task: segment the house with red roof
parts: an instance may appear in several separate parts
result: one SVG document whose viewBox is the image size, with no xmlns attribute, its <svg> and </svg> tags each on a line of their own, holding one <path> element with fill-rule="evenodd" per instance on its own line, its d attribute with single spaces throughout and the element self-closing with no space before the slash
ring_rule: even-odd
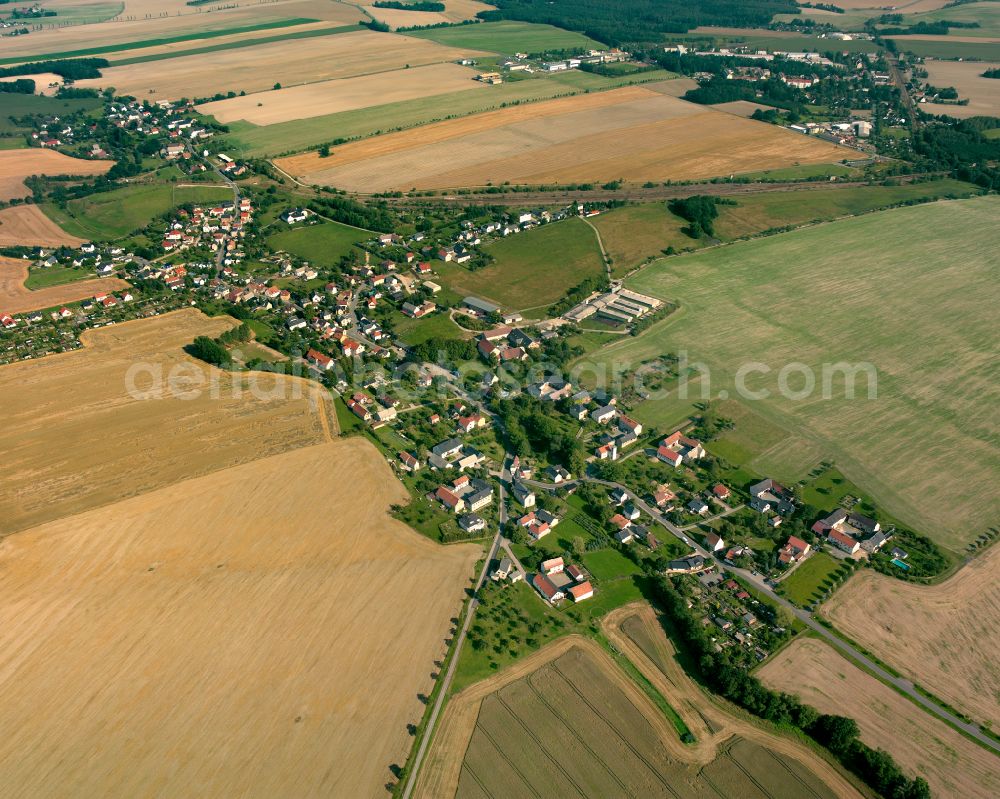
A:
<svg viewBox="0 0 1000 799">
<path fill-rule="evenodd" d="M 832 544 L 843 551 L 851 555 L 855 554 L 859 550 L 860 546 L 859 542 L 850 535 L 836 528 L 831 528 L 828 533 L 827 540 Z"/>
<path fill-rule="evenodd" d="M 803 540 L 795 536 L 789 536 L 788 541 L 779 551 L 778 559 L 782 564 L 789 565 L 796 562 L 810 552 L 811 546 Z"/>
<path fill-rule="evenodd" d="M 547 602 L 553 604 L 562 600 L 565 596 L 564 592 L 559 588 L 544 574 L 536 574 L 531 581 L 533 585 Z"/>
<path fill-rule="evenodd" d="M 439 486 L 435 493 L 435 498 L 443 504 L 450 511 L 457 513 L 464 509 L 464 500 L 459 496 L 445 486 Z"/>
<path fill-rule="evenodd" d="M 569 587 L 569 593 L 574 603 L 577 603 L 593 597 L 594 593 L 593 587 L 589 581 L 585 581 Z"/>
<path fill-rule="evenodd" d="M 680 431 L 676 431 L 661 442 L 657 450 L 657 457 L 662 461 L 676 468 L 686 459 L 691 460 L 696 460 L 704 457 L 706 453 L 701 443 L 694 439 L 686 436 Z"/>
<path fill-rule="evenodd" d="M 720 483 L 715 485 L 712 490 L 715 497 L 723 501 L 728 499 L 731 493 L 729 488 Z"/>
<path fill-rule="evenodd" d="M 565 564 L 562 556 L 542 561 L 541 569 L 546 575 L 550 575 L 563 572 Z"/>
<path fill-rule="evenodd" d="M 420 469 L 420 461 L 413 455 L 408 452 L 404 451 L 399 453 L 399 458 L 403 465 L 403 468 L 410 472 L 414 472 Z"/>
<path fill-rule="evenodd" d="M 326 371 L 333 367 L 334 361 L 332 358 L 314 349 L 309 349 L 306 354 L 307 361 L 321 370 Z"/>
</svg>

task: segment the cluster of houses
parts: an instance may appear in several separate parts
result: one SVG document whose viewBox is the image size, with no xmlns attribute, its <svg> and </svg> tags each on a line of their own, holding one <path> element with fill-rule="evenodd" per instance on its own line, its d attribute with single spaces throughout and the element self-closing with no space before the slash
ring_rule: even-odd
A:
<svg viewBox="0 0 1000 799">
<path fill-rule="evenodd" d="M 705 456 L 706 451 L 699 441 L 685 435 L 680 431 L 676 431 L 661 441 L 656 452 L 657 459 L 675 468 L 680 466 L 686 461 L 695 461 Z"/>
<path fill-rule="evenodd" d="M 113 126 L 148 136 L 165 136 L 176 145 L 172 151 L 176 154 L 168 157 L 175 158 L 180 157 L 185 150 L 184 144 L 178 144 L 182 139 L 191 140 L 211 137 L 211 132 L 204 129 L 194 118 L 186 115 L 194 108 L 190 103 L 159 100 L 154 103 L 144 102 L 133 99 L 116 99 L 105 106 L 105 117 Z"/>
<path fill-rule="evenodd" d="M 254 211 L 251 199 L 244 197 L 237 202 L 222 202 L 210 207 L 196 206 L 189 212 L 185 209 L 180 209 L 169 223 L 160 245 L 165 253 L 178 252 L 197 247 L 207 247 L 211 252 L 222 252 L 222 263 L 227 266 L 238 266 L 245 258 L 242 245 L 246 227 L 252 222 Z"/>
<path fill-rule="evenodd" d="M 851 556 L 871 555 L 879 551 L 893 536 L 891 531 L 884 531 L 878 521 L 839 507 L 823 519 L 817 521 L 811 528 L 814 533 L 825 538 L 831 545 Z"/>
<path fill-rule="evenodd" d="M 517 520 L 517 525 L 523 529 L 533 541 L 539 541 L 551 532 L 560 522 L 559 517 L 543 508 L 535 510 L 529 510 Z"/>
<path fill-rule="evenodd" d="M 749 487 L 750 498 L 749 505 L 751 509 L 768 516 L 768 524 L 772 527 L 778 527 L 784 519 L 792 515 L 796 509 L 794 493 L 771 478 L 767 478 Z"/>
<path fill-rule="evenodd" d="M 493 364 L 527 360 L 531 351 L 539 350 L 541 343 L 522 329 L 514 328 L 504 325 L 481 333 L 477 341 L 477 349 L 481 357 L 488 363 Z"/>
<path fill-rule="evenodd" d="M 692 609 L 696 603 L 703 614 L 700 621 L 703 627 L 716 629 L 713 637 L 719 649 L 738 647 L 747 651 L 758 661 L 763 661 L 770 654 L 757 643 L 762 629 L 766 629 L 753 610 L 759 604 L 747 590 L 734 580 L 721 577 L 711 570 L 705 569 L 698 574 L 698 583 L 693 590 L 694 598 L 688 602 Z"/>
<path fill-rule="evenodd" d="M 599 424 L 612 428 L 600 435 L 597 440 L 597 447 L 594 454 L 598 460 L 617 460 L 620 454 L 637 443 L 643 430 L 643 425 L 636 420 L 618 411 L 615 405 L 609 404 L 597 408 L 589 412 L 590 418 Z"/>
<path fill-rule="evenodd" d="M 493 487 L 489 482 L 463 474 L 449 484 L 442 484 L 435 490 L 433 497 L 449 512 L 459 514 L 464 512 L 473 513 L 491 504 L 493 500 L 494 492 Z"/>
<path fill-rule="evenodd" d="M 629 61 L 632 57 L 629 53 L 615 48 L 607 50 L 590 49 L 585 54 L 555 61 L 539 61 L 529 58 L 528 53 L 518 52 L 500 61 L 499 65 L 500 71 L 483 72 L 476 76 L 476 80 L 492 85 L 503 84 L 503 73 L 520 73 L 531 74 L 538 71 L 547 72 L 559 72 L 578 68 L 582 65 L 596 65 L 608 63 Z M 468 66 L 474 65 L 475 61 L 471 59 L 463 59 L 458 63 Z"/>
<path fill-rule="evenodd" d="M 576 604 L 594 596 L 594 589 L 583 570 L 574 564 L 565 564 L 563 557 L 556 557 L 542 562 L 539 572 L 532 577 L 532 584 L 544 600 L 551 604 L 558 604 L 568 596 Z"/>
</svg>

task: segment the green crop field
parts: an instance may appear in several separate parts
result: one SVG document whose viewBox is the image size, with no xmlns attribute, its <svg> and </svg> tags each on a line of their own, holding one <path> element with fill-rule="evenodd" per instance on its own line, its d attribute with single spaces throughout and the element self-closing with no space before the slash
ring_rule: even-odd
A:
<svg viewBox="0 0 1000 799">
<path fill-rule="evenodd" d="M 943 8 L 932 11 L 904 15 L 901 26 L 911 26 L 923 22 L 953 21 L 967 23 L 979 23 L 979 28 L 950 28 L 948 36 L 983 38 L 1000 37 L 1000 2 L 983 0 L 978 2 Z"/>
<path fill-rule="evenodd" d="M 919 56 L 943 59 L 980 60 L 993 62 L 1000 61 L 1000 42 L 966 42 L 953 40 L 954 37 L 941 37 L 936 39 L 893 39 L 900 52 L 910 52 Z M 963 30 L 965 34 L 975 34 L 975 31 Z M 960 32 L 955 28 L 955 35 Z"/>
<path fill-rule="evenodd" d="M 715 227 L 717 236 L 722 239 L 732 239 L 761 232 L 775 227 L 797 225 L 861 213 L 922 198 L 963 197 L 980 192 L 976 187 L 960 181 L 945 179 L 934 181 L 893 186 L 871 186 L 784 192 L 772 192 L 737 198 L 735 206 L 721 206 Z"/>
<path fill-rule="evenodd" d="M 91 279 L 95 277 L 94 271 L 90 269 L 56 266 L 40 269 L 30 269 L 23 286 L 30 290 L 36 290 L 52 286 L 60 285 L 83 279 Z"/>
<path fill-rule="evenodd" d="M 880 48 L 874 42 L 865 40 L 841 41 L 803 35 L 775 35 L 763 30 L 749 29 L 742 30 L 738 33 L 724 32 L 707 28 L 704 32 L 681 34 L 670 34 L 665 39 L 669 42 L 706 40 L 711 39 L 720 44 L 744 43 L 758 49 L 786 51 L 849 52 L 855 53 L 860 52 L 870 53 L 875 52 Z"/>
<path fill-rule="evenodd" d="M 473 295 L 493 301 L 510 310 L 544 309 L 586 278 L 600 275 L 604 268 L 594 232 L 580 218 L 572 218 L 548 224 L 527 232 L 515 234 L 487 246 L 484 250 L 495 258 L 495 262 L 484 268 L 473 271 L 455 263 L 436 263 L 435 268 L 443 284 L 461 295 Z"/>
<path fill-rule="evenodd" d="M 1000 198 L 984 197 L 891 210 L 659 261 L 629 280 L 631 288 L 679 303 L 680 311 L 637 336 L 611 344 L 588 357 L 610 369 L 681 351 L 700 364 L 695 397 L 718 398 L 722 392 L 753 406 L 753 411 L 780 428 L 793 430 L 813 448 L 810 457 L 825 456 L 892 515 L 956 552 L 995 523 L 1000 507 L 1000 496 L 982 493 L 981 485 L 1000 474 L 1000 461 L 995 448 L 1000 382 L 995 355 L 996 309 L 1000 303 L 994 253 L 1000 250 Z M 833 364 L 871 364 L 877 381 L 876 397 L 869 398 L 870 371 L 855 376 L 856 397 L 847 397 L 846 378 Z M 736 374 L 745 366 L 759 371 L 743 372 L 746 390 L 737 392 Z M 942 466 L 933 453 L 962 453 Z M 815 379 L 815 391 L 803 393 L 806 372 Z M 781 443 L 767 454 L 772 464 L 780 457 Z M 787 391 L 780 391 L 779 373 L 785 374 Z"/>
<path fill-rule="evenodd" d="M 0 136 L 13 136 L 30 131 L 30 127 L 19 126 L 14 120 L 28 115 L 39 114 L 70 114 L 79 111 L 90 111 L 101 107 L 103 101 L 99 98 L 64 99 L 37 95 L 3 94 L 0 106 Z"/>
<path fill-rule="evenodd" d="M 447 312 L 440 312 L 418 319 L 409 318 L 401 313 L 393 313 L 393 328 L 400 339 L 411 346 L 415 346 L 430 340 L 441 341 L 451 339 L 468 338 L 471 334 L 459 327 L 452 321 Z"/>
<path fill-rule="evenodd" d="M 430 40 L 449 46 L 487 51 L 510 56 L 517 51 L 534 54 L 552 50 L 575 49 L 602 49 L 604 45 L 581 34 L 548 25 L 514 21 L 499 21 L 479 24 L 428 29 L 407 32 L 407 35 Z"/>
<path fill-rule="evenodd" d="M 799 565 L 795 567 L 793 572 L 779 583 L 780 587 L 779 592 L 786 598 L 800 607 L 804 607 L 818 600 L 827 587 L 824 583 L 839 573 L 843 563 L 823 552 L 815 552 Z"/>
<path fill-rule="evenodd" d="M 216 28 L 211 21 L 206 22 L 203 29 L 193 33 L 124 43 L 103 45 L 67 51 L 43 53 L 6 58 L 0 58 L 0 65 L 39 60 L 77 58 L 165 45 L 194 40 L 214 38 L 262 30 L 277 29 L 318 22 L 319 20 L 308 18 L 292 18 L 267 21 L 247 26 L 224 28 Z"/>
<path fill-rule="evenodd" d="M 861 170 L 841 164 L 807 164 L 776 169 L 744 173 L 739 173 L 738 177 L 754 180 L 770 180 L 774 181 L 791 180 L 797 180 L 809 178 L 834 176 L 839 177 L 861 177 Z"/>
<path fill-rule="evenodd" d="M 110 66 L 118 66 L 170 59 L 179 57 L 218 52 L 226 50 L 258 46 L 279 41 L 287 41 L 300 39 L 321 37 L 363 30 L 361 25 L 356 24 L 336 27 L 301 31 L 292 30 L 276 35 L 214 44 L 207 46 L 181 50 L 174 50 L 164 53 L 159 53 L 113 60 L 109 60 Z"/>
<path fill-rule="evenodd" d="M 333 266 L 358 243 L 371 239 L 376 235 L 370 232 L 331 221 L 317 224 L 290 228 L 270 236 L 268 240 L 269 249 L 285 251 L 318 265 Z"/>
<path fill-rule="evenodd" d="M 945 179 L 928 182 L 895 186 L 872 186 L 841 188 L 821 188 L 804 191 L 770 192 L 736 198 L 736 206 L 720 206 L 716 230 L 717 239 L 728 240 L 759 233 L 778 226 L 792 226 L 857 214 L 921 198 L 963 197 L 979 193 L 979 189 L 961 181 Z M 686 223 L 668 211 L 666 202 L 627 206 L 604 213 L 589 220 L 599 230 L 606 249 L 613 260 L 613 276 L 620 277 L 652 257 L 658 257 L 670 246 L 677 251 L 702 248 L 709 241 L 689 238 L 682 230 Z M 849 174 L 851 170 L 840 165 L 827 165 L 821 168 L 833 174 Z M 794 167 L 804 174 L 766 175 L 773 178 L 805 177 L 809 169 Z"/>
<path fill-rule="evenodd" d="M 227 187 L 215 185 L 180 187 L 167 184 L 135 185 L 68 201 L 65 210 L 52 203 L 45 203 L 40 207 L 48 216 L 71 235 L 102 241 L 120 238 L 146 226 L 156 217 L 181 204 L 214 202 L 232 199 L 233 191 Z"/>
<path fill-rule="evenodd" d="M 615 549 L 606 549 L 585 554 L 582 558 L 584 565 L 590 574 L 599 581 L 615 579 L 641 573 L 641 569 L 631 560 Z"/>
<path fill-rule="evenodd" d="M 551 99 L 556 97 L 614 88 L 641 82 L 670 79 L 677 76 L 665 70 L 653 72 L 609 77 L 576 71 L 540 76 L 481 89 L 473 89 L 384 104 L 366 108 L 263 126 L 241 121 L 231 122 L 228 140 L 245 155 L 270 156 L 302 151 L 337 138 L 349 139 L 360 138 L 424 124 L 456 116 L 463 116 L 499 108 L 503 105 Z"/>
</svg>

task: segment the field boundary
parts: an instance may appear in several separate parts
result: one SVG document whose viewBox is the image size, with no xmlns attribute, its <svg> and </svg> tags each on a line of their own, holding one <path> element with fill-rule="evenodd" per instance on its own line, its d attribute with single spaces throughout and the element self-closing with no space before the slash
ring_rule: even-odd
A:
<svg viewBox="0 0 1000 799">
<path fill-rule="evenodd" d="M 289 18 L 270 22 L 213 31 L 203 31 L 196 33 L 116 44 L 103 45 L 75 50 L 37 54 L 5 58 L 0 58 L 0 65 L 27 63 L 38 60 L 63 59 L 96 55 L 115 52 L 125 52 L 132 50 L 171 44 L 187 41 L 216 38 L 261 30 L 278 29 L 322 22 L 322 20 L 310 18 Z"/>
</svg>

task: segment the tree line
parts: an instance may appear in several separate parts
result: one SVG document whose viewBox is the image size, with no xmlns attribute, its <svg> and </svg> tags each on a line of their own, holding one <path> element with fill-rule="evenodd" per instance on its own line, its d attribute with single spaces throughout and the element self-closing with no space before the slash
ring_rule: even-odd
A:
<svg viewBox="0 0 1000 799">
<path fill-rule="evenodd" d="M 929 799 L 931 795 L 927 782 L 922 777 L 908 778 L 888 752 L 870 747 L 859 739 L 860 731 L 855 721 L 848 717 L 820 713 L 794 696 L 771 690 L 744 669 L 730 664 L 726 651 L 717 652 L 705 629 L 688 609 L 686 600 L 670 578 L 659 576 L 654 585 L 655 599 L 667 617 L 675 635 L 690 656 L 698 677 L 713 690 L 734 703 L 760 717 L 780 725 L 793 725 L 827 748 L 845 767 L 863 780 L 874 790 L 888 799 Z"/>
<path fill-rule="evenodd" d="M 765 27 L 776 13 L 796 13 L 797 7 L 793 0 L 704 0 L 695 4 L 684 0 L 618 0 L 612 4 L 605 0 L 495 0 L 496 10 L 480 12 L 477 16 L 485 21 L 514 20 L 546 24 L 581 32 L 592 38 L 610 45 L 645 42 L 660 42 L 664 33 L 682 33 L 701 25 L 744 27 Z"/>
</svg>

